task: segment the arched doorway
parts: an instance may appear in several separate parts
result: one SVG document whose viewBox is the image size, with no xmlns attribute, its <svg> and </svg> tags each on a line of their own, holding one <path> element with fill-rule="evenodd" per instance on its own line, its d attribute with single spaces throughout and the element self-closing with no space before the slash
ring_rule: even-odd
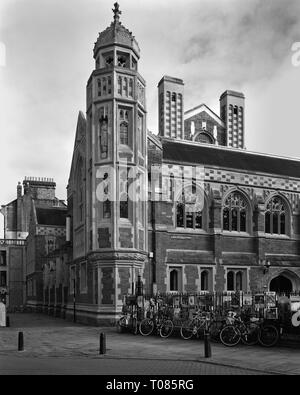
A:
<svg viewBox="0 0 300 395">
<path fill-rule="evenodd" d="M 293 291 L 293 286 L 291 280 L 290 280 L 286 277 L 282 275 L 280 275 L 271 280 L 269 289 L 272 291 L 279 293 L 288 293 Z"/>
</svg>

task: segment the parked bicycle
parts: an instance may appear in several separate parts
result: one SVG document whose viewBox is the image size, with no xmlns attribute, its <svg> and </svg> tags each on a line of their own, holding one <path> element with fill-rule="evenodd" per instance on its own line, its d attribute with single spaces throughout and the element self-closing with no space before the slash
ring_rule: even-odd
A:
<svg viewBox="0 0 300 395">
<path fill-rule="evenodd" d="M 164 306 L 164 307 L 157 311 L 154 309 L 150 310 L 149 317 L 144 318 L 139 325 L 139 329 L 140 333 L 144 336 L 148 336 L 155 332 L 163 338 L 167 338 L 172 334 L 174 327 L 173 321 L 170 318 L 170 309 L 168 306 Z"/>
<path fill-rule="evenodd" d="M 192 320 L 188 320 L 184 322 L 183 323 L 180 329 L 180 333 L 182 338 L 188 340 L 186 339 L 190 339 L 194 336 L 199 337 L 200 333 L 204 333 L 206 331 L 204 330 L 209 330 L 209 326 L 212 318 L 211 313 L 198 310 Z"/>
<path fill-rule="evenodd" d="M 236 313 L 232 312 L 227 318 L 228 324 L 224 326 L 220 333 L 220 339 L 223 344 L 230 347 L 234 346 L 241 342 L 247 345 L 254 345 L 258 343 L 266 347 L 270 347 L 276 344 L 279 338 L 279 334 L 277 328 L 273 325 L 269 323 L 261 322 L 250 319 L 246 321 L 242 319 L 242 317 Z"/>
</svg>

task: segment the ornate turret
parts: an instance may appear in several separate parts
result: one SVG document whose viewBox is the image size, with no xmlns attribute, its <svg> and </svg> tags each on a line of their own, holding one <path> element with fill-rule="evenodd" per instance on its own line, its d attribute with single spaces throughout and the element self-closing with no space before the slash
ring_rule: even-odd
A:
<svg viewBox="0 0 300 395">
<path fill-rule="evenodd" d="M 89 240 L 88 257 L 90 264 L 96 271 L 94 275 L 100 281 L 101 293 L 98 300 L 98 308 L 107 314 L 109 305 L 111 315 L 121 310 L 123 294 L 133 290 L 139 274 L 142 274 L 147 254 L 146 202 L 144 198 L 147 170 L 147 150 L 145 82 L 138 70 L 138 63 L 140 52 L 138 45 L 132 33 L 121 24 L 119 5 L 115 2 L 113 21 L 107 29 L 100 33 L 94 48 L 95 67 L 87 83 L 87 136 L 86 165 L 87 197 L 86 240 Z M 80 246 L 82 242 L 82 234 L 75 234 L 74 245 Z M 74 254 L 74 259 L 81 258 L 83 249 L 79 247 Z M 82 202 L 78 200 L 78 211 Z M 75 227 L 81 224 L 75 223 Z"/>
<path fill-rule="evenodd" d="M 139 46 L 135 38 L 132 34 L 127 28 L 123 26 L 119 19 L 121 12 L 119 9 L 119 4 L 115 2 L 113 11 L 114 15 L 114 19 L 110 26 L 100 33 L 96 42 L 94 46 L 94 58 L 96 59 L 97 65 L 101 67 L 101 65 L 105 63 L 109 57 L 105 56 L 105 54 L 99 54 L 99 51 L 104 48 L 116 44 L 122 47 L 130 49 L 134 51 L 134 52 L 138 59 L 140 56 L 140 51 Z M 101 55 L 105 57 L 101 60 Z M 116 62 L 115 65 L 119 65 Z"/>
</svg>

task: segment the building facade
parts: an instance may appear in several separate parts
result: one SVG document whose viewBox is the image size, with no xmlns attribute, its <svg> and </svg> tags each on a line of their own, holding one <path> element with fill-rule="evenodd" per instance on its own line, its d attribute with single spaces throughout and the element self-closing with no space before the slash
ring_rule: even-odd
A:
<svg viewBox="0 0 300 395">
<path fill-rule="evenodd" d="M 26 306 L 40 311 L 43 303 L 43 284 L 42 279 L 43 267 L 46 255 L 51 251 L 65 243 L 65 228 L 66 206 L 64 202 L 56 198 L 55 193 L 56 183 L 51 178 L 25 177 L 23 183 L 17 183 L 17 198 L 2 207 L 1 212 L 4 216 L 4 239 L 0 240 L 0 251 L 1 255 L 0 268 L 0 291 L 5 299 L 6 305 L 9 310 L 24 308 Z"/>
<path fill-rule="evenodd" d="M 26 267 L 27 288 L 32 290 L 32 295 L 27 295 L 27 305 L 40 306 L 46 312 L 71 318 L 75 316 L 78 321 L 104 324 L 114 321 L 120 313 L 124 294 L 136 293 L 137 279 L 141 279 L 146 293 L 166 292 L 251 291 L 300 291 L 300 160 L 247 151 L 245 144 L 245 95 L 230 89 L 221 94 L 219 115 L 203 103 L 185 111 L 184 106 L 184 83 L 182 79 L 163 75 L 158 84 L 158 129 L 156 134 L 147 130 L 146 83 L 139 71 L 140 49 L 134 35 L 120 23 L 120 7 L 115 3 L 114 16 L 110 26 L 99 34 L 93 50 L 95 65 L 86 87 L 86 114 L 79 112 L 72 161 L 67 190 L 68 200 L 67 207 L 53 207 L 53 198 L 44 222 L 42 213 L 46 208 L 41 202 L 31 201 L 31 216 L 21 220 L 28 225 Z M 23 228 L 14 222 L 14 232 L 23 232 Z M 55 246 L 49 250 L 49 240 L 54 240 Z"/>
<path fill-rule="evenodd" d="M 146 124 L 145 83 L 138 70 L 140 51 L 134 36 L 121 24 L 118 4 L 115 4 L 114 19 L 110 26 L 100 33 L 94 48 L 95 68 L 87 84 L 87 114 L 79 113 L 68 191 L 69 213 L 71 217 L 73 258 L 70 268 L 70 301 L 74 296 L 74 286 L 78 318 L 86 322 L 113 320 L 120 311 L 123 294 L 135 293 L 137 277 L 141 275 L 146 293 L 165 292 L 300 290 L 299 214 L 300 161 L 251 152 L 245 150 L 245 98 L 243 93 L 227 90 L 220 97 L 220 111 L 219 116 L 204 103 L 184 112 L 184 81 L 179 78 L 164 75 L 158 84 L 158 134 L 148 132 Z"/>
</svg>

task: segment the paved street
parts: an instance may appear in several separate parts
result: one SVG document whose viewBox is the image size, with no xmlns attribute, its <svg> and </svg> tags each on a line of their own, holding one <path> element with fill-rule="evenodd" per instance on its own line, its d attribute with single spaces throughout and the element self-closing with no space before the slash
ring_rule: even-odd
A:
<svg viewBox="0 0 300 395">
<path fill-rule="evenodd" d="M 134 374 L 170 374 L 174 375 L 193 374 L 205 375 L 212 374 L 268 374 L 300 374 L 300 347 L 295 348 L 279 346 L 269 349 L 258 346 L 252 347 L 240 346 L 232 348 L 227 348 L 220 344 L 212 344 L 212 358 L 204 358 L 204 348 L 203 341 L 195 339 L 186 341 L 179 338 L 162 339 L 154 336 L 147 337 L 135 336 L 129 333 L 118 334 L 114 327 L 101 328 L 81 325 L 45 315 L 29 314 L 10 314 L 11 328 L 0 328 L 0 370 L 1 374 L 68 374 Z M 104 356 L 99 355 L 99 334 L 105 331 L 107 339 L 107 352 Z M 23 331 L 24 335 L 25 350 L 21 352 L 17 351 L 18 331 Z"/>
<path fill-rule="evenodd" d="M 47 358 L 43 357 L 39 358 L 21 356 L 5 357 L 5 359 L 0 356 L 0 374 L 5 375 L 13 374 L 32 375 L 58 374 L 69 375 L 110 375 L 114 374 L 121 375 L 149 375 L 153 376 L 158 375 L 181 375 L 215 375 L 219 374 L 224 375 L 257 375 L 254 371 L 217 365 L 198 362 L 186 361 L 154 360 L 128 359 L 119 359 L 107 357 L 103 357 L 84 359 L 77 357 L 72 358 L 56 357 Z"/>
</svg>

